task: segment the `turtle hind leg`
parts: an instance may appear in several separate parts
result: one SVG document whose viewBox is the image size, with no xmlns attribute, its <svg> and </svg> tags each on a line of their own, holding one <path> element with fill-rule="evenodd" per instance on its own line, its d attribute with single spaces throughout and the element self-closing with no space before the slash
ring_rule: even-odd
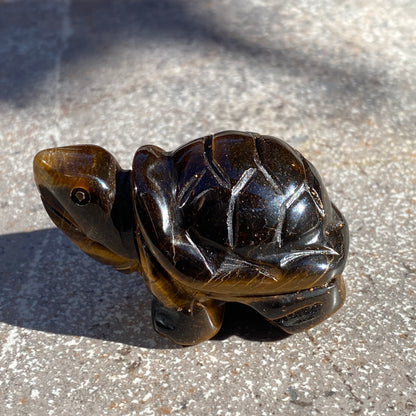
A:
<svg viewBox="0 0 416 416">
<path fill-rule="evenodd" d="M 329 317 L 332 313 L 329 314 L 325 313 L 325 304 L 318 302 L 311 305 L 304 307 L 281 318 L 269 322 L 280 328 L 289 334 L 293 334 L 307 330 L 317 325 L 322 322 Z"/>
<path fill-rule="evenodd" d="M 182 345 L 194 345 L 211 338 L 217 334 L 221 327 L 224 315 L 224 303 L 215 301 L 210 301 L 202 303 L 196 301 L 189 310 L 185 309 L 169 308 L 165 306 L 154 297 L 152 303 L 152 319 L 154 328 L 158 333 L 167 337 L 176 343 Z"/>
<path fill-rule="evenodd" d="M 328 318 L 342 306 L 345 300 L 345 285 L 342 276 L 338 276 L 325 286 L 282 295 L 270 296 L 259 298 L 251 302 L 250 305 L 274 325 L 280 328 L 286 332 L 292 334 L 307 330 L 319 324 Z"/>
</svg>

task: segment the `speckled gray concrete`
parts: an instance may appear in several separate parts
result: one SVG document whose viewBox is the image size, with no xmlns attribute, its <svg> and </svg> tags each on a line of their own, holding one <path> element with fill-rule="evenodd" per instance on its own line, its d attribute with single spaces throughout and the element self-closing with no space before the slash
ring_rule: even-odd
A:
<svg viewBox="0 0 416 416">
<path fill-rule="evenodd" d="M 0 210 L 0 415 L 304 415 L 416 415 L 416 263 L 415 244 L 416 178 L 416 35 L 416 3 L 412 0 L 352 2 L 315 1 L 237 0 L 195 2 L 182 0 L 134 1 L 86 0 L 0 0 Z M 333 318 L 309 332 L 285 338 L 245 310 L 229 310 L 229 320 L 219 338 L 191 348 L 179 348 L 152 332 L 148 295 L 139 275 L 120 275 L 83 255 L 52 225 L 42 207 L 32 179 L 31 164 L 35 152 L 46 147 L 86 142 L 99 144 L 113 152 L 125 167 L 129 167 L 136 147 L 149 142 L 171 149 L 190 139 L 225 129 L 250 130 L 282 137 L 302 151 L 319 169 L 335 202 L 349 219 L 351 231 L 351 256 L 345 272 L 349 300 Z"/>
</svg>

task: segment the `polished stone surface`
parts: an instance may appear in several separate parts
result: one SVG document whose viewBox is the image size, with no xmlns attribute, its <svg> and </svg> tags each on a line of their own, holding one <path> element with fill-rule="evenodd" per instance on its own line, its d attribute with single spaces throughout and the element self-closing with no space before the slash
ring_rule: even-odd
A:
<svg viewBox="0 0 416 416">
<path fill-rule="evenodd" d="M 142 1 L 78 0 L 0 0 L 0 210 L 0 414 L 15 415 L 274 415 L 416 415 L 416 243 L 415 239 L 416 205 L 416 92 L 415 5 L 413 1 L 330 2 L 325 0 L 288 2 L 267 0 L 200 2 L 181 0 Z M 319 169 L 331 197 L 349 221 L 351 234 L 350 258 L 345 271 L 347 301 L 343 308 L 319 327 L 291 337 L 282 336 L 245 309 L 230 308 L 225 328 L 215 340 L 182 349 L 155 334 L 151 326 L 150 297 L 138 275 L 121 275 L 81 254 L 52 224 L 43 210 L 32 176 L 32 158 L 42 148 L 80 143 L 94 143 L 109 149 L 125 168 L 130 167 L 136 147 L 148 142 L 171 150 L 188 140 L 226 129 L 250 130 L 281 137 L 300 150 Z"/>
</svg>

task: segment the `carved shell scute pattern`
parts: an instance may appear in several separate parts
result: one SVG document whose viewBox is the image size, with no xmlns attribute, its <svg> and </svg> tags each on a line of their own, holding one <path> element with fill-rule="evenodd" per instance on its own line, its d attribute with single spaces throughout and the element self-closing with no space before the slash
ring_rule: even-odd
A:
<svg viewBox="0 0 416 416">
<path fill-rule="evenodd" d="M 190 227 L 202 238 L 210 240 L 234 250 L 255 248 L 260 245 L 271 244 L 281 248 L 284 238 L 301 234 L 319 225 L 319 221 L 325 216 L 324 205 L 317 191 L 309 186 L 301 156 L 272 139 L 253 134 L 244 136 L 205 137 L 193 146 L 175 152 L 177 174 L 177 202 L 182 215 L 185 228 Z"/>
</svg>

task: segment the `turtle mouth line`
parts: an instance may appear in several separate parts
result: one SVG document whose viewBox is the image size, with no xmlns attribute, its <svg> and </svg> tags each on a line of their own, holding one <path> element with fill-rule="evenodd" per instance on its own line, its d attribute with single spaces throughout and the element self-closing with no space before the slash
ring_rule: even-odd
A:
<svg viewBox="0 0 416 416">
<path fill-rule="evenodd" d="M 57 209 L 53 207 L 51 203 L 50 203 L 43 197 L 41 197 L 41 198 L 46 210 L 53 220 L 54 218 L 59 219 L 59 220 L 64 222 L 65 225 L 69 227 L 73 230 L 79 232 L 80 232 L 79 228 L 75 225 L 75 223 L 70 220 L 66 217 Z"/>
</svg>

